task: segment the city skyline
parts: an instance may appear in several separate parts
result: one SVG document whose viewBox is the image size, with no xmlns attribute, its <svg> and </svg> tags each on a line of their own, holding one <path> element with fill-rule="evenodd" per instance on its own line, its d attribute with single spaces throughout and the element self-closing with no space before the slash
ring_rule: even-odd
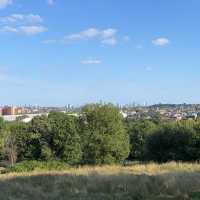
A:
<svg viewBox="0 0 200 200">
<path fill-rule="evenodd" d="M 155 0 L 145 1 L 129 0 L 125 1 L 103 0 L 99 1 L 85 0 L 62 1 L 58 0 L 28 0 L 0 0 L 0 40 L 1 44 L 0 65 L 0 104 L 13 105 L 36 104 L 40 105 L 63 106 L 67 104 L 82 105 L 86 103 L 103 101 L 124 104 L 131 102 L 154 104 L 159 102 L 166 103 L 200 103 L 200 96 L 196 89 L 200 82 L 199 76 L 200 72 L 200 61 L 199 56 L 200 48 L 199 33 L 200 35 L 199 21 L 200 15 L 199 11 L 200 3 L 196 0 L 186 1 L 176 0 L 165 1 Z"/>
</svg>

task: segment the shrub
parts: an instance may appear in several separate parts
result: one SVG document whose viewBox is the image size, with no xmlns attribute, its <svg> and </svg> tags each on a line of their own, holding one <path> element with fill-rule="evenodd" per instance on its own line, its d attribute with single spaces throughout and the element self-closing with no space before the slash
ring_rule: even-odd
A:
<svg viewBox="0 0 200 200">
<path fill-rule="evenodd" d="M 127 121 L 126 122 L 128 131 L 130 139 L 130 150 L 129 159 L 132 160 L 144 160 L 144 149 L 146 138 L 153 128 L 154 129 L 156 126 L 156 124 L 149 120 L 129 120 Z"/>
<path fill-rule="evenodd" d="M 146 158 L 149 160 L 151 160 L 159 162 L 166 162 L 174 160 L 175 161 L 190 161 L 191 159 L 191 152 L 190 148 L 192 147 L 193 143 L 193 135 L 196 133 L 191 129 L 187 128 L 183 126 L 180 126 L 176 124 L 168 124 L 160 127 L 156 129 L 148 136 L 145 144 Z"/>
<path fill-rule="evenodd" d="M 58 161 L 50 161 L 46 162 L 42 161 L 24 161 L 19 163 L 18 163 L 13 166 L 8 167 L 4 172 L 4 173 L 17 172 L 23 172 L 38 171 L 36 170 L 41 171 L 39 170 L 49 171 L 56 170 L 54 171 L 61 170 L 68 170 L 70 166 L 65 163 Z"/>
<path fill-rule="evenodd" d="M 51 137 L 50 145 L 56 157 L 61 160 L 71 165 L 77 164 L 80 163 L 81 158 L 82 154 L 80 141 L 80 137 L 77 129 L 76 118 L 63 113 L 53 112 L 48 115 L 51 130 L 49 134 Z"/>
</svg>

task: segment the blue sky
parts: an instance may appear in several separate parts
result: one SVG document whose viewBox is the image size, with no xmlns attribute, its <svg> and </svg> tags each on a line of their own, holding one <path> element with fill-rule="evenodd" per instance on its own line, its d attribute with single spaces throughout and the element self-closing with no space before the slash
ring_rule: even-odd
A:
<svg viewBox="0 0 200 200">
<path fill-rule="evenodd" d="M 90 102 L 102 101 L 125 104 L 133 102 L 142 103 L 146 101 L 150 104 L 161 102 L 166 103 L 200 103 L 200 95 L 198 91 L 200 69 L 200 0 L 117 0 L 27 0 L 0 0 L 0 100 L 0 104 L 17 104 L 62 105 L 71 104 L 78 105 Z"/>
</svg>

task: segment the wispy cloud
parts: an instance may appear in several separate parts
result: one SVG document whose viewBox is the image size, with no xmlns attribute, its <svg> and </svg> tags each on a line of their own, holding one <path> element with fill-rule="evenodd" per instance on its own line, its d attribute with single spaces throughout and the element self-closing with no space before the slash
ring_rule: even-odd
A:
<svg viewBox="0 0 200 200">
<path fill-rule="evenodd" d="M 76 33 L 74 33 L 67 35 L 60 39 L 50 39 L 42 41 L 42 43 L 48 44 L 57 43 L 66 44 L 70 44 L 86 40 L 84 41 L 94 40 L 106 45 L 113 45 L 117 44 L 117 34 L 118 30 L 113 28 L 104 29 L 90 28 Z"/>
<path fill-rule="evenodd" d="M 21 26 L 17 27 L 5 26 L 0 29 L 1 32 L 19 33 L 20 34 L 33 35 L 38 34 L 44 32 L 46 32 L 48 29 L 46 27 L 42 26 L 38 25 L 40 26 Z"/>
<path fill-rule="evenodd" d="M 169 44 L 170 42 L 170 40 L 168 38 L 164 37 L 161 37 L 157 38 L 153 40 L 152 39 L 152 43 L 156 46 L 165 46 Z"/>
<path fill-rule="evenodd" d="M 0 32 L 7 32 L 18 33 L 18 29 L 14 27 L 8 26 L 4 26 L 0 28 Z"/>
<path fill-rule="evenodd" d="M 1 23 L 0 31 L 3 32 L 18 33 L 20 34 L 33 35 L 41 33 L 47 31 L 47 29 L 46 27 L 42 25 L 43 19 L 40 15 L 28 14 L 27 15 L 23 14 L 11 14 L 13 15 L 5 16 L 0 18 L 0 25 Z"/>
<path fill-rule="evenodd" d="M 63 42 L 67 44 L 69 43 L 78 41 L 83 40 L 88 40 L 95 39 L 106 44 L 110 44 L 113 45 L 113 43 L 116 43 L 116 36 L 117 30 L 112 28 L 105 29 L 101 30 L 96 28 L 89 28 L 89 29 L 81 31 L 81 32 L 71 34 L 64 37 Z M 109 42 L 102 42 L 104 41 L 111 41 Z"/>
<path fill-rule="evenodd" d="M 82 32 L 76 33 L 75 33 L 65 36 L 64 39 L 65 42 L 70 42 L 80 40 L 99 39 L 97 40 L 100 40 L 109 39 L 115 37 L 117 32 L 117 30 L 116 29 L 112 29 L 112 28 L 102 30 L 95 28 L 89 28 L 89 29 L 81 31 Z"/>
<path fill-rule="evenodd" d="M 12 0 L 0 0 L 0 9 L 4 8 L 11 4 L 12 4 Z"/>
<path fill-rule="evenodd" d="M 43 26 L 23 26 L 19 27 L 19 32 L 24 33 L 28 35 L 32 35 L 40 33 L 47 31 L 47 28 Z"/>
<path fill-rule="evenodd" d="M 1 17 L 0 18 L 0 22 L 3 23 L 10 23 L 14 24 L 18 23 L 16 24 L 20 23 L 24 24 L 26 23 L 30 23 L 34 24 L 43 22 L 43 20 L 41 16 L 40 15 L 28 14 L 27 15 L 21 14 L 10 14 L 12 15 Z"/>
<path fill-rule="evenodd" d="M 88 65 L 95 65 L 103 63 L 102 62 L 102 61 L 98 59 L 88 58 L 90 59 L 83 60 L 82 59 L 81 64 Z"/>
<path fill-rule="evenodd" d="M 110 38 L 108 38 L 101 41 L 102 44 L 111 45 L 116 45 L 117 43 L 117 39 L 114 37 Z"/>
<path fill-rule="evenodd" d="M 116 29 L 111 28 L 107 29 L 100 31 L 100 35 L 102 35 L 102 38 L 112 38 L 116 36 L 117 30 L 117 29 Z"/>
</svg>

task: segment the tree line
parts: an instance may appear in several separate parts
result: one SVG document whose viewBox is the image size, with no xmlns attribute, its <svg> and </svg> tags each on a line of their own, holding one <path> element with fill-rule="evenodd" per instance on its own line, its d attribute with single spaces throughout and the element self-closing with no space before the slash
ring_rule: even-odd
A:
<svg viewBox="0 0 200 200">
<path fill-rule="evenodd" d="M 163 122 L 157 118 L 149 120 L 145 119 L 137 120 L 124 120 L 118 109 L 110 104 L 105 105 L 97 104 L 85 106 L 78 117 L 73 116 L 66 113 L 56 112 L 52 112 L 47 116 L 37 116 L 29 123 L 23 123 L 18 121 L 14 122 L 6 122 L 0 117 L 0 160 L 4 161 L 7 160 L 12 165 L 18 162 L 29 160 L 47 161 L 56 160 L 64 162 L 70 165 L 89 164 L 98 165 L 105 164 L 122 163 L 126 160 L 153 161 L 159 162 L 178 161 L 198 161 L 200 158 L 200 121 Z"/>
</svg>

